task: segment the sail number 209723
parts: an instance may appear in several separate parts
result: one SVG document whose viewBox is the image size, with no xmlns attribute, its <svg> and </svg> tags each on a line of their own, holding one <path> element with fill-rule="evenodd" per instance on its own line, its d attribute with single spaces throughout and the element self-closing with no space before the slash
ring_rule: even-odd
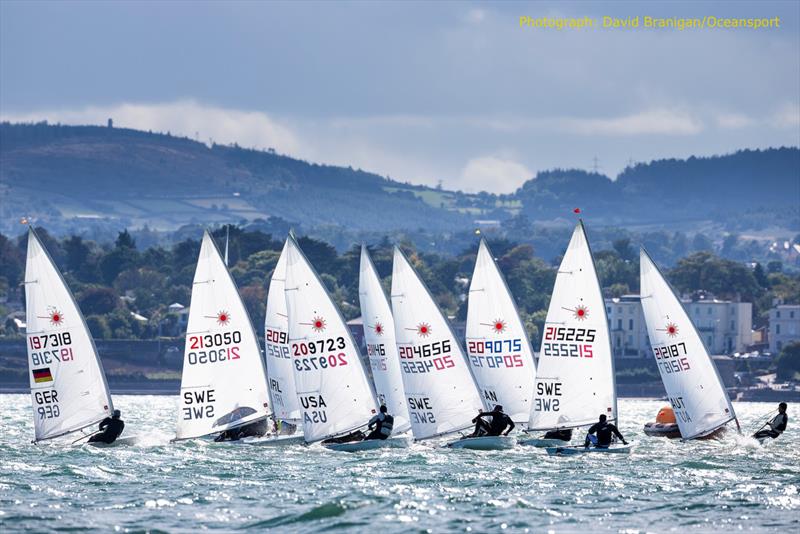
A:
<svg viewBox="0 0 800 534">
<path fill-rule="evenodd" d="M 346 348 L 346 343 L 344 337 L 340 336 L 335 338 L 326 338 L 313 341 L 304 341 L 292 342 L 291 346 L 291 350 L 294 361 L 295 369 L 301 372 L 318 370 L 344 366 L 348 365 L 345 353 L 340 351 Z"/>
</svg>

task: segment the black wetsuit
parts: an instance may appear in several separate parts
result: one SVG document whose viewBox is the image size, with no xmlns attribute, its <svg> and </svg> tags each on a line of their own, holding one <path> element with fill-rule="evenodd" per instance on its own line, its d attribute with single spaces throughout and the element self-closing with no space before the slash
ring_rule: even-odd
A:
<svg viewBox="0 0 800 534">
<path fill-rule="evenodd" d="M 549 431 L 545 434 L 543 439 L 556 439 L 566 441 L 570 441 L 572 438 L 572 429 L 565 429 L 561 430 L 555 430 Z"/>
<path fill-rule="evenodd" d="M 393 429 L 393 425 L 394 419 L 392 415 L 381 413 L 372 418 L 369 423 L 370 428 L 373 424 L 376 427 L 363 439 L 368 440 L 379 439 L 384 440 L 390 437 Z"/>
<path fill-rule="evenodd" d="M 481 435 L 496 436 L 500 436 L 508 426 L 508 432 L 514 429 L 515 425 L 511 418 L 503 412 L 498 412 L 492 411 L 490 412 L 479 412 L 478 416 L 472 420 L 476 425 L 473 435 L 475 438 Z M 491 423 L 488 423 L 481 418 L 485 416 L 492 416 Z"/>
<path fill-rule="evenodd" d="M 123 431 L 124 427 L 124 423 L 121 419 L 108 417 L 99 423 L 99 429 L 103 431 L 102 433 L 94 435 L 89 439 L 89 442 L 100 442 L 110 444 L 116 440 Z"/>
<path fill-rule="evenodd" d="M 596 447 L 606 448 L 612 443 L 612 435 L 617 436 L 621 441 L 625 442 L 625 440 L 615 425 L 606 421 L 607 422 L 600 422 L 596 423 L 589 428 L 588 434 L 596 434 L 597 438 L 597 443 Z M 589 446 L 590 442 L 588 435 L 585 442 L 585 446 Z"/>
<path fill-rule="evenodd" d="M 215 438 L 214 442 L 228 441 L 226 440 L 235 441 L 247 437 L 259 437 L 265 435 L 268 429 L 267 419 L 263 419 L 242 426 L 230 429 L 221 433 Z"/>
<path fill-rule="evenodd" d="M 788 423 L 788 417 L 784 412 L 783 414 L 779 413 L 768 423 L 771 429 L 763 429 L 752 436 L 757 439 L 770 438 L 776 438 L 781 435 L 786 428 Z"/>
</svg>

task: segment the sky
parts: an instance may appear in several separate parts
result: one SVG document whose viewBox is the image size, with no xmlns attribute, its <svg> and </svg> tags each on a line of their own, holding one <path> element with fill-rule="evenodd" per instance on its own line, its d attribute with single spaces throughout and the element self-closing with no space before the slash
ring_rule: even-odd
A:
<svg viewBox="0 0 800 534">
<path fill-rule="evenodd" d="M 47 121 L 68 124 L 104 124 L 110 116 L 117 126 L 181 134 L 203 141 L 270 149 L 310 161 L 357 167 L 399 180 L 465 190 L 510 193 L 540 171 L 556 168 L 597 169 L 613 178 L 632 162 L 729 153 L 739 149 L 800 145 L 800 2 L 542 2 L 524 3 L 440 2 L 436 3 L 342 2 L 22 2 L 4 0 L 0 2 L 0 120 Z M 781 17 L 778 29 L 658 29 L 642 27 L 644 17 Z M 520 27 L 520 16 L 593 18 L 596 27 L 572 30 Z M 640 17 L 639 29 L 601 28 L 603 17 Z"/>
</svg>

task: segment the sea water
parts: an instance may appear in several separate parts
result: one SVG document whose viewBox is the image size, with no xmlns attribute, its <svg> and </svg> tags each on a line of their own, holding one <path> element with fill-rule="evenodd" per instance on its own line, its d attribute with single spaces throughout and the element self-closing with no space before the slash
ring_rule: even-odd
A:
<svg viewBox="0 0 800 534">
<path fill-rule="evenodd" d="M 631 455 L 594 454 L 571 457 L 549 457 L 544 450 L 526 447 L 494 452 L 442 449 L 443 442 L 413 444 L 411 448 L 355 453 L 331 452 L 317 445 L 275 448 L 215 443 L 201 439 L 171 444 L 177 414 L 175 396 L 115 396 L 115 404 L 126 422 L 125 435 L 141 435 L 138 444 L 101 449 L 86 445 L 30 444 L 33 433 L 29 395 L 0 395 L 0 531 L 50 531 L 89 528 L 105 531 L 195 531 L 199 529 L 239 530 L 405 532 L 525 531 L 544 532 L 736 530 L 800 532 L 800 453 L 798 449 L 800 410 L 789 405 L 790 427 L 781 438 L 763 445 L 730 432 L 723 440 L 688 443 L 644 436 L 641 429 L 664 403 L 659 401 L 620 400 L 621 432 L 636 445 Z M 760 403 L 734 403 L 744 430 L 754 430 L 774 405 Z"/>
</svg>

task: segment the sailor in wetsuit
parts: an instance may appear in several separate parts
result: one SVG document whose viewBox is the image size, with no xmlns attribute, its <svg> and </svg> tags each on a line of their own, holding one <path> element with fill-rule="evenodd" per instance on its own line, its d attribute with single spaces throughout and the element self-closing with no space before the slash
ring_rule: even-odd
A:
<svg viewBox="0 0 800 534">
<path fill-rule="evenodd" d="M 120 410 L 113 410 L 112 417 L 108 417 L 102 420 L 99 424 L 99 429 L 101 432 L 90 437 L 89 442 L 100 442 L 110 444 L 116 440 L 123 431 L 125 424 L 120 418 L 121 414 Z"/>
<path fill-rule="evenodd" d="M 471 421 L 476 424 L 474 432 L 470 435 L 465 437 L 479 437 L 484 435 L 493 436 L 500 436 L 507 427 L 508 429 L 505 433 L 506 436 L 514 429 L 515 425 L 511 418 L 503 412 L 503 407 L 497 404 L 492 411 L 488 412 L 479 411 L 478 415 Z M 491 422 L 487 422 L 482 418 L 491 416 Z"/>
<path fill-rule="evenodd" d="M 778 414 L 764 426 L 771 427 L 768 429 L 761 430 L 752 436 L 757 439 L 772 438 L 776 438 L 781 435 L 786 428 L 788 423 L 788 417 L 786 413 L 787 405 L 785 402 L 780 402 L 778 409 Z"/>
<path fill-rule="evenodd" d="M 596 448 L 607 448 L 610 446 L 612 439 L 612 435 L 614 435 L 620 439 L 627 446 L 627 442 L 614 424 L 607 422 L 607 418 L 605 414 L 599 416 L 599 422 L 591 426 L 588 430 L 584 446 L 586 449 L 593 441 Z M 593 440 L 589 437 L 596 435 L 596 440 Z"/>
<path fill-rule="evenodd" d="M 241 426 L 229 429 L 219 434 L 214 440 L 215 442 L 230 441 L 235 441 L 247 437 L 260 437 L 266 435 L 268 428 L 268 424 L 266 419 L 263 419 Z"/>
<path fill-rule="evenodd" d="M 385 440 L 392 434 L 394 418 L 389 414 L 386 405 L 381 405 L 379 413 L 371 418 L 368 424 L 368 428 L 372 431 L 363 439 L 367 440 L 378 439 Z"/>
</svg>

